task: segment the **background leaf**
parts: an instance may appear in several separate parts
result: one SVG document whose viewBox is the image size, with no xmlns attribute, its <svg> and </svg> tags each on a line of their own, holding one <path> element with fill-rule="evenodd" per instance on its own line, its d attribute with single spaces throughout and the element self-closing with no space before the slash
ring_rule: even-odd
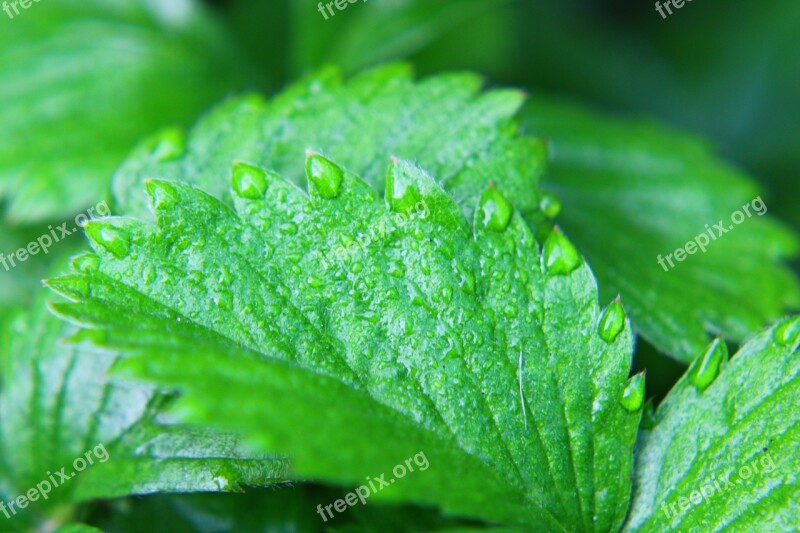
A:
<svg viewBox="0 0 800 533">
<path fill-rule="evenodd" d="M 0 144 L 0 197 L 8 201 L 6 216 L 10 221 L 29 223 L 72 217 L 105 197 L 109 178 L 117 165 L 141 137 L 164 125 L 184 123 L 237 85 L 242 85 L 241 62 L 223 38 L 218 27 L 194 2 L 179 0 L 152 2 L 141 0 L 122 0 L 114 2 L 72 0 L 37 4 L 4 23 L 0 38 L 0 96 L 4 103 L 0 115 L 6 140 Z"/>
<path fill-rule="evenodd" d="M 555 192 L 565 206 L 558 221 L 570 234 L 597 274 L 604 299 L 621 293 L 639 334 L 661 350 L 684 362 L 691 361 L 705 346 L 710 332 L 738 341 L 800 304 L 800 285 L 791 271 L 780 262 L 797 254 L 797 237 L 769 216 L 762 217 L 751 207 L 752 216 L 708 244 L 705 254 L 698 250 L 666 272 L 657 257 L 666 256 L 722 220 L 725 228 L 732 227 L 731 214 L 762 195 L 754 183 L 739 171 L 713 157 L 705 144 L 693 137 L 663 128 L 649 122 L 620 120 L 534 96 L 524 111 L 526 131 L 548 137 L 552 159 L 543 188 Z M 771 198 L 763 197 L 768 212 Z"/>
<path fill-rule="evenodd" d="M 144 179 L 163 176 L 198 186 L 217 197 L 230 201 L 228 176 L 234 160 L 266 166 L 303 186 L 305 179 L 304 159 L 307 149 L 318 150 L 338 160 L 351 171 L 364 177 L 378 192 L 383 190 L 387 160 L 393 156 L 415 160 L 445 185 L 467 214 L 472 210 L 486 185 L 492 180 L 503 185 L 524 213 L 538 212 L 537 182 L 545 162 L 544 144 L 534 139 L 519 139 L 513 117 L 522 103 L 523 94 L 512 90 L 481 91 L 482 81 L 477 75 L 465 73 L 446 74 L 415 82 L 407 65 L 392 65 L 369 70 L 344 82 L 337 69 L 326 69 L 298 82 L 267 103 L 255 95 L 234 99 L 213 110 L 192 129 L 187 140 L 173 129 L 144 143 L 117 172 L 112 189 L 121 211 L 134 216 L 149 217 L 149 211 L 141 193 Z"/>
<path fill-rule="evenodd" d="M 29 491 L 65 466 L 65 473 L 76 472 L 73 479 L 54 478 L 59 486 L 52 485 L 49 499 L 40 497 L 11 518 L 13 524 L 32 523 L 53 512 L 59 520 L 66 514 L 58 506 L 85 500 L 156 492 L 237 490 L 244 483 L 265 484 L 284 479 L 288 472 L 286 461 L 247 454 L 233 437 L 214 433 L 204 429 L 179 426 L 161 413 L 171 399 L 139 385 L 110 383 L 107 374 L 119 358 L 118 354 L 92 347 L 85 343 L 69 346 L 63 338 L 76 329 L 53 317 L 40 300 L 31 311 L 18 313 L 3 332 L 1 356 L 3 381 L 0 394 L 0 495 L 5 503 Z M 86 452 L 92 452 L 93 464 L 78 473 L 72 461 L 85 456 Z"/>
<path fill-rule="evenodd" d="M 787 319 L 747 341 L 730 363 L 723 358 L 721 374 L 716 378 L 714 360 L 701 356 L 658 409 L 651 428 L 642 432 L 637 456 L 634 501 L 626 529 L 633 531 L 684 531 L 698 529 L 709 531 L 766 529 L 776 531 L 788 531 L 794 528 L 800 518 L 798 473 L 800 469 L 799 434 L 796 414 L 799 407 L 800 361 L 797 351 L 800 343 L 800 318 Z M 723 349 L 716 343 L 711 348 Z"/>
</svg>

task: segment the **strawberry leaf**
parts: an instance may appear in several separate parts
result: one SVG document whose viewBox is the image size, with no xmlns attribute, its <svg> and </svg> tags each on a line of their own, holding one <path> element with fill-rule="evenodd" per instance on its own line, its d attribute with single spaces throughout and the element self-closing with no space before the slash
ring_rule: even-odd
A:
<svg viewBox="0 0 800 533">
<path fill-rule="evenodd" d="M 604 299 L 621 293 L 638 333 L 662 351 L 683 362 L 690 362 L 708 342 L 708 331 L 738 342 L 800 304 L 800 284 L 790 269 L 781 262 L 797 253 L 798 237 L 767 214 L 769 202 L 752 204 L 761 195 L 752 180 L 712 156 L 704 143 L 649 123 L 620 120 L 594 114 L 581 109 L 534 98 L 525 112 L 528 130 L 550 138 L 552 158 L 544 188 L 556 193 L 564 205 L 559 223 L 567 230 L 596 273 Z M 696 238 L 707 241 L 704 254 L 694 242 L 691 254 L 684 253 L 683 261 L 667 256 Z M 733 225 L 732 214 L 738 211 L 744 216 L 738 225 Z M 746 204 L 751 216 L 743 215 Z M 722 229 L 711 228 L 722 222 Z"/>
<path fill-rule="evenodd" d="M 422 450 L 431 467 L 398 480 L 376 498 L 437 504 L 450 513 L 551 530 L 607 530 L 620 526 L 627 510 L 633 445 L 642 402 L 642 376 L 628 380 L 632 337 L 619 301 L 599 309 L 594 278 L 566 237 L 555 231 L 540 249 L 526 223 L 499 188 L 488 187 L 480 194 L 471 224 L 454 201 L 429 175 L 410 162 L 394 159 L 387 164 L 386 199 L 382 201 L 365 181 L 323 156 L 311 153 L 306 160 L 308 195 L 273 171 L 238 162 L 229 173 L 233 208 L 193 187 L 160 179 L 146 182 L 156 225 L 129 217 L 90 222 L 86 231 L 98 255 L 89 268 L 53 280 L 50 285 L 74 302 L 53 306 L 59 314 L 93 329 L 85 331 L 96 343 L 126 354 L 118 369 L 124 375 L 182 391 L 177 412 L 182 419 L 238 431 L 264 451 L 288 453 L 300 476 L 339 483 L 361 483 Z"/>
<path fill-rule="evenodd" d="M 0 361 L 3 380 L 0 399 L 0 500 L 9 502 L 48 480 L 49 494 L 47 498 L 39 497 L 9 517 L 14 524 L 31 524 L 52 513 L 63 514 L 59 506 L 91 499 L 157 492 L 236 491 L 243 484 L 266 484 L 284 479 L 287 474 L 286 462 L 249 454 L 230 436 L 178 425 L 162 412 L 172 399 L 149 388 L 129 383 L 111 384 L 107 374 L 119 358 L 118 354 L 91 346 L 87 343 L 66 344 L 63 337 L 77 332 L 75 328 L 53 317 L 40 300 L 29 310 L 15 315 L 3 333 Z M 66 475 L 75 474 L 66 479 L 55 473 L 63 468 Z M 87 453 L 94 462 L 85 465 Z"/>
<path fill-rule="evenodd" d="M 642 431 L 637 458 L 634 501 L 627 527 L 631 531 L 746 531 L 751 530 L 788 531 L 800 524 L 800 455 L 798 451 L 800 428 L 797 423 L 797 413 L 800 408 L 800 317 L 787 319 L 747 341 L 736 356 L 728 362 L 725 345 L 717 340 L 693 365 L 660 406 L 649 429 Z"/>
<path fill-rule="evenodd" d="M 30 223 L 71 217 L 104 198 L 114 169 L 140 138 L 163 126 L 188 121 L 241 80 L 234 67 L 240 60 L 227 49 L 218 29 L 194 2 L 181 2 L 177 10 L 165 4 L 140 0 L 101 1 L 66 0 L 36 3 L 6 22 L 0 35 L 0 97 L 4 103 L 0 111 L 5 140 L 0 145 L 0 197 L 8 202 L 7 218 L 16 222 Z"/>
<path fill-rule="evenodd" d="M 364 179 L 381 193 L 384 189 L 385 161 L 394 156 L 415 161 L 442 182 L 468 216 L 489 181 L 501 184 L 520 210 L 534 218 L 538 208 L 537 181 L 544 168 L 546 154 L 542 141 L 517 136 L 513 118 L 523 101 L 523 94 L 513 90 L 481 91 L 482 80 L 474 74 L 446 74 L 415 82 L 406 65 L 390 65 L 365 72 L 344 82 L 339 72 L 329 68 L 300 81 L 267 103 L 257 94 L 233 99 L 207 114 L 184 139 L 180 131 L 169 130 L 142 144 L 115 176 L 113 188 L 120 212 L 144 218 L 151 216 L 140 190 L 145 179 L 164 176 L 196 186 L 231 204 L 227 175 L 232 162 L 242 161 L 270 168 L 302 187 L 306 181 L 302 160 L 308 148 L 321 151 Z"/>
</svg>

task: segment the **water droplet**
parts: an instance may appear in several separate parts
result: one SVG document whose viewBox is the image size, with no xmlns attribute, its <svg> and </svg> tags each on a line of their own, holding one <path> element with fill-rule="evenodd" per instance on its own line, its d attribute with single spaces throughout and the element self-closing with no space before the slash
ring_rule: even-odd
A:
<svg viewBox="0 0 800 533">
<path fill-rule="evenodd" d="M 633 376 L 629 379 L 620 397 L 620 403 L 627 411 L 632 413 L 636 412 L 642 408 L 644 402 L 645 390 L 645 377 L 644 372 Z"/>
<path fill-rule="evenodd" d="M 492 186 L 484 191 L 479 204 L 478 220 L 484 227 L 497 232 L 501 232 L 505 230 L 509 224 L 513 211 L 513 207 L 500 192 Z"/>
<path fill-rule="evenodd" d="M 177 204 L 179 199 L 178 191 L 172 183 L 161 180 L 155 180 L 149 179 L 145 181 L 145 188 L 150 200 L 151 205 L 154 211 L 159 210 L 164 210 L 169 209 Z"/>
<path fill-rule="evenodd" d="M 713 382 L 720 373 L 723 362 L 728 361 L 728 353 L 727 346 L 721 338 L 718 338 L 713 341 L 704 354 L 697 358 L 692 364 L 689 369 L 689 381 L 702 392 Z"/>
<path fill-rule="evenodd" d="M 325 284 L 324 283 L 323 279 L 314 275 L 309 275 L 306 280 L 307 285 L 311 287 L 317 288 L 321 287 Z"/>
<path fill-rule="evenodd" d="M 309 189 L 317 192 L 319 196 L 325 199 L 332 199 L 338 196 L 344 175 L 342 168 L 326 158 L 318 154 L 309 151 L 307 155 L 306 170 L 309 182 Z"/>
<path fill-rule="evenodd" d="M 386 182 L 385 198 L 391 209 L 396 212 L 405 213 L 413 209 L 422 201 L 423 197 L 418 188 L 418 183 L 409 174 L 408 163 L 392 158 L 387 177 Z"/>
<path fill-rule="evenodd" d="M 398 278 L 402 278 L 405 274 L 405 268 L 401 261 L 394 261 L 389 263 L 388 270 L 388 274 L 394 277 Z"/>
<path fill-rule="evenodd" d="M 598 325 L 598 332 L 601 338 L 607 343 L 612 343 L 622 331 L 625 326 L 625 311 L 618 297 L 603 312 Z"/>
<path fill-rule="evenodd" d="M 180 157 L 185 153 L 186 147 L 186 141 L 184 132 L 180 129 L 176 128 L 168 128 L 159 133 L 155 138 L 153 147 L 151 151 L 151 156 L 158 162 L 164 162 L 174 160 Z"/>
<path fill-rule="evenodd" d="M 143 272 L 143 277 L 145 284 L 152 284 L 156 277 L 155 268 L 151 265 L 148 264 L 145 268 Z"/>
<path fill-rule="evenodd" d="M 364 267 L 364 266 L 363 262 L 355 261 L 350 265 L 350 269 L 353 274 L 358 274 L 363 271 Z"/>
<path fill-rule="evenodd" d="M 90 273 L 98 270 L 100 263 L 100 259 L 96 254 L 86 253 L 72 259 L 72 268 L 76 271 L 82 273 Z"/>
<path fill-rule="evenodd" d="M 793 317 L 785 320 L 773 331 L 773 338 L 775 342 L 782 346 L 796 346 L 800 341 L 800 317 Z"/>
<path fill-rule="evenodd" d="M 292 222 L 288 222 L 281 225 L 280 228 L 280 233 L 288 235 L 293 235 L 297 234 L 299 229 L 298 225 Z"/>
<path fill-rule="evenodd" d="M 573 245 L 560 231 L 557 226 L 546 240 L 544 246 L 544 259 L 547 270 L 550 274 L 557 275 L 565 275 L 571 272 L 581 264 L 581 257 Z"/>
<path fill-rule="evenodd" d="M 441 289 L 441 298 L 443 303 L 445 304 L 449 304 L 452 300 L 453 292 L 452 288 L 448 286 L 446 286 Z"/>
<path fill-rule="evenodd" d="M 547 218 L 552 219 L 556 218 L 561 211 L 562 205 L 559 199 L 554 195 L 550 193 L 544 193 L 540 200 L 539 207 L 542 212 Z"/>
<path fill-rule="evenodd" d="M 263 198 L 268 186 L 267 174 L 265 170 L 253 165 L 242 162 L 235 162 L 232 171 L 231 183 L 234 191 L 239 197 L 254 200 Z"/>
<path fill-rule="evenodd" d="M 85 225 L 84 229 L 88 237 L 118 259 L 126 257 L 129 251 L 129 237 L 126 231 L 107 222 L 95 221 L 90 221 Z"/>
</svg>

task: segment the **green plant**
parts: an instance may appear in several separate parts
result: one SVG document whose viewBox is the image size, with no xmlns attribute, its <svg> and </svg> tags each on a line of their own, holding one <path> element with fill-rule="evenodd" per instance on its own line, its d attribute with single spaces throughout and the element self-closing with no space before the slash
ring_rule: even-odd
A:
<svg viewBox="0 0 800 533">
<path fill-rule="evenodd" d="M 591 246 L 604 233 L 654 217 L 676 218 L 651 204 L 617 200 L 618 217 L 580 202 L 596 176 L 614 176 L 612 196 L 637 188 L 637 162 L 646 157 L 667 195 L 686 190 L 680 174 L 661 177 L 658 170 L 677 160 L 680 168 L 704 169 L 691 201 L 707 207 L 681 226 L 688 231 L 747 197 L 754 189 L 692 141 L 650 126 L 618 123 L 538 100 L 525 110 L 527 131 L 552 131 L 549 142 L 520 134 L 515 117 L 523 98 L 515 91 L 480 92 L 480 79 L 470 75 L 447 75 L 414 82 L 404 65 L 372 69 L 344 83 L 335 70 L 326 70 L 296 84 L 270 102 L 253 95 L 228 101 L 202 119 L 187 135 L 173 128 L 143 143 L 117 172 L 113 186 L 116 212 L 129 216 L 92 221 L 84 229 L 95 251 L 74 257 L 71 271 L 46 282 L 64 298 L 49 305 L 68 325 L 47 314 L 42 301 L 9 322 L 3 360 L 1 497 L 6 502 L 98 441 L 107 442 L 111 461 L 93 466 L 48 500 L 19 515 L 33 525 L 43 516 L 91 519 L 92 507 L 71 504 L 129 494 L 229 490 L 307 480 L 354 486 L 423 449 L 431 467 L 382 490 L 373 501 L 430 504 L 451 515 L 524 529 L 661 531 L 685 528 L 789 524 L 797 514 L 796 402 L 800 321 L 789 318 L 753 336 L 731 360 L 720 338 L 693 359 L 709 316 L 722 317 L 722 332 L 738 340 L 775 317 L 796 297 L 796 280 L 776 261 L 795 247 L 792 234 L 774 222 L 754 220 L 717 253 L 733 262 L 732 249 L 760 264 L 751 282 L 777 288 L 759 292 L 760 305 L 726 307 L 710 296 L 699 314 L 687 314 L 669 291 L 638 291 L 652 281 L 637 273 L 672 236 L 638 250 Z M 645 375 L 629 376 L 636 327 L 661 349 L 693 364 L 658 410 L 645 402 Z M 761 474 L 697 504 L 693 494 L 749 464 L 762 465 Z M 595 277 L 569 237 L 590 249 L 590 266 L 624 297 L 599 299 Z M 714 258 L 700 261 L 674 282 L 690 284 L 692 275 L 711 277 Z M 560 202 L 540 187 L 557 191 L 564 204 L 566 234 L 552 223 Z M 740 187 L 714 203 L 723 181 Z M 476 527 L 476 523 L 444 522 L 426 527 Z M 633 271 L 621 269 L 613 258 L 624 253 Z M 39 427 L 32 435 L 22 430 L 25 419 Z M 551 172 L 546 171 L 549 145 L 555 152 Z M 633 323 L 624 313 L 631 294 Z M 320 499 L 299 504 L 311 512 Z M 722 285 L 732 273 L 713 274 Z M 778 243 L 772 249 L 750 239 Z"/>
</svg>

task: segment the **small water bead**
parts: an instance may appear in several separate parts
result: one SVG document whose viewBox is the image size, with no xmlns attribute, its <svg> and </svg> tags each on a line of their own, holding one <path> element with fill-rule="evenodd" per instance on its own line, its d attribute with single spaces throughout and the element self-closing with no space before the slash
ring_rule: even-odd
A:
<svg viewBox="0 0 800 533">
<path fill-rule="evenodd" d="M 239 197 L 254 200 L 263 198 L 268 187 L 268 183 L 266 171 L 256 166 L 242 162 L 235 162 L 232 169 L 231 180 L 232 189 Z"/>
<path fill-rule="evenodd" d="M 576 269 L 581 263 L 581 257 L 573 245 L 561 232 L 557 226 L 545 241 L 543 254 L 545 265 L 549 273 L 553 275 L 565 275 L 570 273 Z"/>
<path fill-rule="evenodd" d="M 279 229 L 281 233 L 288 235 L 296 235 L 299 229 L 298 225 L 292 222 L 288 222 L 281 225 Z"/>
<path fill-rule="evenodd" d="M 144 267 L 143 275 L 143 279 L 146 285 L 152 284 L 156 277 L 155 269 L 152 265 L 148 265 Z"/>
<path fill-rule="evenodd" d="M 562 205 L 559 199 L 554 195 L 550 193 L 544 193 L 540 200 L 539 207 L 541 211 L 547 218 L 552 219 L 556 218 L 561 211 Z"/>
<path fill-rule="evenodd" d="M 727 346 L 722 338 L 718 338 L 713 341 L 704 354 L 697 358 L 690 367 L 689 371 L 689 381 L 701 392 L 707 389 L 720 373 L 723 363 L 728 360 L 728 351 Z"/>
<path fill-rule="evenodd" d="M 388 274 L 394 277 L 398 278 L 402 278 L 405 274 L 405 268 L 401 261 L 394 261 L 389 263 L 388 268 Z"/>
<path fill-rule="evenodd" d="M 331 199 L 335 198 L 339 195 L 342 182 L 344 178 L 344 173 L 342 168 L 323 156 L 312 152 L 307 152 L 306 171 L 310 185 L 323 199 Z"/>
<path fill-rule="evenodd" d="M 322 287 L 324 284 L 323 279 L 314 275 L 309 275 L 306 279 L 306 284 L 311 287 L 316 288 Z"/>
<path fill-rule="evenodd" d="M 625 312 L 621 303 L 619 297 L 609 305 L 603 312 L 599 321 L 598 328 L 598 332 L 601 338 L 607 343 L 612 343 L 623 330 L 625 326 Z"/>
<path fill-rule="evenodd" d="M 620 397 L 620 403 L 627 412 L 634 413 L 640 410 L 644 404 L 645 390 L 645 377 L 644 372 L 633 376 L 629 379 Z"/>
<path fill-rule="evenodd" d="M 441 298 L 443 303 L 448 304 L 452 301 L 453 291 L 451 287 L 447 286 L 446 286 L 441 289 Z"/>
</svg>

